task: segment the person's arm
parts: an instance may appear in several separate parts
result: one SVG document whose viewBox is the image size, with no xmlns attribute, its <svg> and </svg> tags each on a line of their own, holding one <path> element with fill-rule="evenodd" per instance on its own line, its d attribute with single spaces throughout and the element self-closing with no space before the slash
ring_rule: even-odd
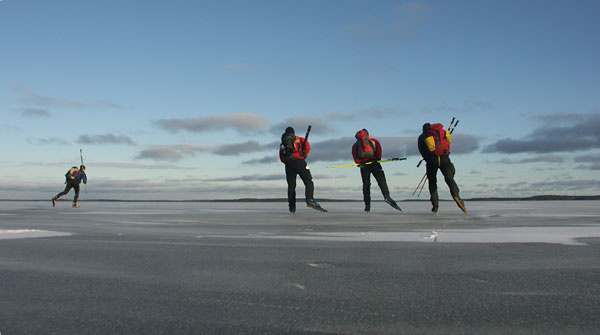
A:
<svg viewBox="0 0 600 335">
<path fill-rule="evenodd" d="M 377 139 L 373 139 L 374 143 L 375 141 L 376 147 L 375 153 L 376 155 L 376 160 L 381 160 L 382 156 L 382 147 L 380 143 Z"/>
<path fill-rule="evenodd" d="M 311 148 L 309 141 L 304 138 L 303 139 L 303 158 L 305 158 L 309 155 Z"/>
<path fill-rule="evenodd" d="M 360 161 L 357 156 L 357 146 L 356 144 L 357 143 L 353 144 L 352 148 L 351 152 L 352 151 L 353 158 L 355 162 L 355 163 L 359 163 Z"/>
<path fill-rule="evenodd" d="M 434 152 L 436 147 L 435 145 L 435 141 L 433 137 L 434 136 L 430 136 L 426 138 L 425 139 L 424 141 L 430 153 Z"/>
</svg>

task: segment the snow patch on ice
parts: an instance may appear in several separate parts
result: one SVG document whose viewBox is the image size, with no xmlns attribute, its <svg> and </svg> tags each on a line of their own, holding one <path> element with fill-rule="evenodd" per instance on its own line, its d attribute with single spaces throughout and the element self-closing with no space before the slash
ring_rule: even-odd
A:
<svg viewBox="0 0 600 335">
<path fill-rule="evenodd" d="M 570 227 L 517 227 L 499 228 L 442 230 L 430 232 L 418 231 L 398 232 L 308 232 L 295 235 L 263 235 L 253 234 L 244 238 L 257 238 L 280 239 L 336 241 L 359 242 L 426 242 L 449 243 L 548 243 L 568 245 L 587 245 L 576 240 L 580 238 L 600 238 L 600 226 Z M 245 236 L 236 236 L 240 239 Z"/>
<path fill-rule="evenodd" d="M 29 238 L 52 237 L 65 236 L 69 236 L 73 234 L 71 233 L 61 232 L 40 230 L 26 229 L 16 229 L 12 230 L 0 229 L 0 239 L 12 239 Z"/>
</svg>

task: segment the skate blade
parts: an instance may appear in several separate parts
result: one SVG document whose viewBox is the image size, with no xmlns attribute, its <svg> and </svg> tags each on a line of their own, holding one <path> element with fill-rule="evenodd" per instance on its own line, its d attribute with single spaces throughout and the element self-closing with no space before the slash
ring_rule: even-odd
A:
<svg viewBox="0 0 600 335">
<path fill-rule="evenodd" d="M 467 214 L 467 211 L 465 207 L 464 203 L 461 198 L 455 197 L 453 198 L 456 203 L 461 210 L 466 214 Z"/>
</svg>

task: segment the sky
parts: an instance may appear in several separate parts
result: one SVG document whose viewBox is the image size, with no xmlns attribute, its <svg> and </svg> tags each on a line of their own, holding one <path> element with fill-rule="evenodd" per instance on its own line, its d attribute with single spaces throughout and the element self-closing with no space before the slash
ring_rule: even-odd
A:
<svg viewBox="0 0 600 335">
<path fill-rule="evenodd" d="M 405 161 L 382 164 L 393 199 L 428 199 L 427 189 L 418 197 L 412 194 L 425 171 L 415 144 L 424 122 L 449 124 L 454 116 L 459 122 L 452 136 L 451 155 L 462 197 L 521 197 L 546 194 L 575 195 L 600 195 L 600 2 L 595 0 L 517 1 L 343 1 L 339 0 L 317 1 L 175 1 L 0 0 L 0 199 L 49 199 L 64 188 L 64 175 L 71 166 L 79 165 L 82 150 L 88 177 L 87 193 L 81 199 L 189 200 L 287 197 L 284 166 L 278 159 L 280 136 L 289 125 L 302 137 L 310 124 L 311 152 L 307 160 L 314 179 L 316 198 L 362 199 L 362 189 L 359 168 L 328 168 L 335 165 L 353 163 L 351 149 L 356 131 L 365 128 L 382 143 L 384 158 L 407 157 Z M 440 172 L 437 183 L 441 198 L 451 197 Z M 374 200 L 382 198 L 374 179 L 371 188 Z M 298 180 L 298 196 L 304 193 L 302 182 Z"/>
</svg>

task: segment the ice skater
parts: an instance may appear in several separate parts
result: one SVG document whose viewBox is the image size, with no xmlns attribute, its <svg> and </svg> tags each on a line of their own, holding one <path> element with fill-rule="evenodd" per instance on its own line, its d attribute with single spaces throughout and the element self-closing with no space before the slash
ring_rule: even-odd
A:
<svg viewBox="0 0 600 335">
<path fill-rule="evenodd" d="M 363 197 L 365 205 L 364 212 L 370 212 L 371 197 L 370 192 L 370 178 L 371 174 L 374 176 L 379 186 L 384 198 L 385 202 L 394 208 L 401 211 L 400 207 L 397 204 L 390 196 L 389 189 L 386 180 L 385 174 L 379 162 L 382 156 L 382 148 L 380 143 L 377 139 L 370 137 L 367 129 L 362 129 L 355 134 L 356 141 L 352 147 L 352 153 L 354 160 L 360 168 L 363 188 Z"/>
<path fill-rule="evenodd" d="M 281 138 L 281 143 L 279 153 L 281 162 L 285 164 L 285 170 L 288 187 L 288 201 L 290 213 L 295 213 L 296 209 L 296 177 L 299 175 L 305 186 L 305 197 L 307 206 L 320 211 L 327 212 L 314 199 L 314 186 L 311 173 L 305 160 L 309 153 L 311 148 L 307 139 L 295 135 L 295 130 L 291 127 L 287 127 Z"/>
<path fill-rule="evenodd" d="M 80 189 L 80 183 L 82 182 L 87 185 L 87 176 L 85 172 L 86 167 L 82 164 L 79 169 L 75 166 L 68 170 L 68 171 L 65 175 L 66 180 L 65 182 L 66 186 L 64 190 L 52 198 L 52 205 L 55 206 L 57 201 L 61 196 L 65 195 L 72 189 L 74 189 L 75 193 L 73 202 L 72 207 L 78 208 L 79 206 L 77 203 L 79 195 Z"/>
<path fill-rule="evenodd" d="M 438 169 L 441 171 L 448 186 L 452 197 L 462 211 L 466 214 L 467 212 L 464 203 L 459 195 L 459 188 L 454 180 L 455 172 L 455 168 L 450 159 L 450 144 L 452 140 L 451 135 L 451 131 L 444 129 L 442 124 L 438 123 L 435 124 L 425 123 L 422 128 L 422 133 L 418 139 L 418 148 L 423 158 L 426 162 L 426 175 L 428 180 L 430 196 L 430 200 L 432 204 L 431 212 L 438 212 L 439 200 L 437 189 L 437 173 Z"/>
</svg>

